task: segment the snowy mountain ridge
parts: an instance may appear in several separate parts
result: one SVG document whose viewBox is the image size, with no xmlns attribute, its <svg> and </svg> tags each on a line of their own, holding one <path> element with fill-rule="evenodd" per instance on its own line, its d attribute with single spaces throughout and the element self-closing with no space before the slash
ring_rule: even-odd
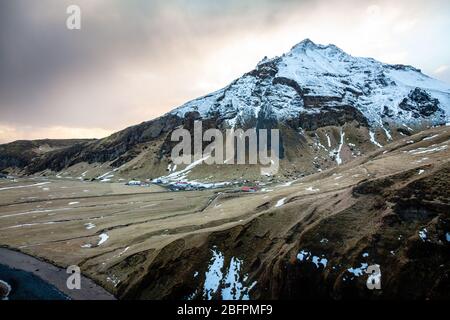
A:
<svg viewBox="0 0 450 320">
<path fill-rule="evenodd" d="M 346 53 L 334 45 L 320 45 L 306 39 L 293 47 L 289 52 L 281 56 L 269 59 L 265 58 L 257 64 L 255 69 L 239 78 L 226 87 L 203 97 L 191 101 L 170 112 L 182 117 L 188 112 L 198 112 L 202 118 L 216 117 L 226 121 L 227 126 L 233 127 L 238 124 L 242 125 L 260 117 L 270 117 L 282 120 L 297 118 L 302 114 L 320 113 L 329 108 L 337 109 L 349 106 L 353 107 L 363 114 L 370 126 L 384 126 L 388 123 L 414 125 L 426 121 L 432 124 L 442 124 L 450 113 L 450 85 L 425 75 L 419 70 L 411 66 L 385 64 L 374 59 L 354 57 Z"/>
<path fill-rule="evenodd" d="M 240 77 L 224 88 L 205 96 L 191 101 L 158 118 L 127 128 L 103 139 L 75 143 L 56 150 L 27 153 L 28 144 L 15 143 L 3 146 L 0 155 L 0 170 L 8 169 L 8 173 L 32 174 L 52 172 L 56 174 L 104 181 L 126 177 L 133 180 L 170 176 L 177 180 L 201 181 L 209 183 L 247 179 L 261 180 L 260 168 L 223 166 L 219 168 L 203 165 L 174 169 L 171 151 L 175 145 L 170 134 L 176 129 L 182 127 L 194 134 L 194 120 L 203 119 L 203 129 L 216 128 L 222 130 L 232 128 L 280 129 L 280 176 L 290 180 L 344 164 L 358 157 L 435 125 L 445 124 L 450 113 L 450 86 L 425 75 L 411 66 L 385 64 L 370 58 L 359 58 L 349 55 L 334 45 L 318 45 L 307 39 L 294 46 L 289 52 L 280 56 L 260 61 L 254 69 Z"/>
</svg>

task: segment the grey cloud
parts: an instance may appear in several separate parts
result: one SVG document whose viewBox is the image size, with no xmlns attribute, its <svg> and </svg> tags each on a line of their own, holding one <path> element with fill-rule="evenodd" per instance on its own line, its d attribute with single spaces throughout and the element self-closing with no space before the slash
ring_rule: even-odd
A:
<svg viewBox="0 0 450 320">
<path fill-rule="evenodd" d="M 12 123 L 50 125 L 59 124 L 62 120 L 64 106 L 56 106 L 49 104 L 49 87 L 58 84 L 62 84 L 69 79 L 89 78 L 91 74 L 106 74 L 120 61 L 137 61 L 144 58 L 153 61 L 155 68 L 171 60 L 183 59 L 184 53 L 199 54 L 206 49 L 207 39 L 224 36 L 231 33 L 274 24 L 282 20 L 283 12 L 294 6 L 304 5 L 302 1 L 215 1 L 198 0 L 158 1 L 132 0 L 123 1 L 87 0 L 70 1 L 64 0 L 43 0 L 39 1 L 17 0 L 0 0 L 0 31 L 2 35 L 0 39 L 0 86 L 2 121 Z M 79 4 L 82 9 L 82 30 L 74 32 L 65 29 L 65 10 L 68 4 Z M 70 125 L 88 124 L 90 120 L 75 114 L 69 119 L 63 119 Z M 106 111 L 108 106 L 96 105 L 98 111 Z"/>
</svg>

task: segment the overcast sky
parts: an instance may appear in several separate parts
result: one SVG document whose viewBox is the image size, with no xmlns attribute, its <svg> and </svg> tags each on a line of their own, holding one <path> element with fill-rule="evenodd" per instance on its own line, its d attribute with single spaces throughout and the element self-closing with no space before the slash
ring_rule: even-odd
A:
<svg viewBox="0 0 450 320">
<path fill-rule="evenodd" d="M 189 100 L 218 89 L 250 70 L 265 56 L 280 55 L 305 38 L 321 44 L 333 43 L 354 56 L 369 56 L 384 62 L 409 64 L 421 69 L 424 73 L 450 83 L 450 0 L 401 0 L 397 1 L 263 0 L 166 0 L 162 1 L 142 0 L 0 0 L 0 143 L 19 139 L 89 137 L 102 137 L 131 125 L 157 117 Z M 82 12 L 82 29 L 78 31 L 66 29 L 66 7 L 71 4 L 80 5 Z"/>
</svg>

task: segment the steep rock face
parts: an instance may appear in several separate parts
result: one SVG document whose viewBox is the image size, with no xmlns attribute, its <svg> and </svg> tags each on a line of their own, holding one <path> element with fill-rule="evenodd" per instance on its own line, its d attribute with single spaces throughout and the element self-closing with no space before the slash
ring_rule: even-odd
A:
<svg viewBox="0 0 450 320">
<path fill-rule="evenodd" d="M 182 123 L 181 119 L 174 115 L 167 115 L 157 119 L 140 124 L 123 130 L 103 139 L 72 146 L 62 151 L 56 151 L 48 154 L 28 166 L 26 172 L 31 174 L 48 169 L 58 171 L 81 162 L 94 163 L 112 162 L 112 167 L 118 167 L 137 156 L 140 152 L 135 152 L 135 147 L 139 145 L 153 140 L 168 132 L 172 131 L 174 128 Z"/>
<path fill-rule="evenodd" d="M 58 140 L 47 139 L 45 140 L 40 140 L 26 141 L 22 140 L 2 145 L 0 145 L 0 170 L 4 170 L 10 168 L 24 168 L 38 158 L 48 153 L 69 148 L 76 145 L 82 145 L 91 140 L 76 139 Z"/>
<path fill-rule="evenodd" d="M 437 116 L 443 120 L 445 119 L 445 112 L 439 108 L 440 103 L 438 99 L 432 98 L 424 89 L 416 88 L 410 92 L 407 97 L 403 99 L 399 106 L 400 109 L 411 112 L 412 118 L 428 117 L 433 115 L 437 113 Z"/>
<path fill-rule="evenodd" d="M 319 113 L 307 113 L 299 117 L 299 126 L 309 131 L 313 131 L 318 129 L 318 128 L 330 126 L 335 126 L 339 127 L 351 122 L 356 121 L 360 125 L 368 126 L 367 119 L 363 116 L 361 112 L 355 108 L 350 106 L 344 106 L 340 108 L 333 108 L 323 107 Z"/>
</svg>

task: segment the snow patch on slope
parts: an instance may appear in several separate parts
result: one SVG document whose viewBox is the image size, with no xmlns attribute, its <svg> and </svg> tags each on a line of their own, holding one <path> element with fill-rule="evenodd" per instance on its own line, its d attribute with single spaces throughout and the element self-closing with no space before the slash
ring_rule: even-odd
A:
<svg viewBox="0 0 450 320">
<path fill-rule="evenodd" d="M 256 281 L 247 286 L 248 278 L 247 274 L 242 275 L 242 267 L 243 261 L 234 257 L 231 258 L 229 266 L 225 276 L 222 271 L 224 267 L 225 256 L 215 247 L 212 250 L 212 257 L 210 263 L 206 272 L 203 287 L 203 297 L 208 300 L 211 300 L 217 292 L 221 289 L 221 297 L 225 300 L 250 300 L 249 291 L 256 285 Z M 194 278 L 198 277 L 198 272 L 194 273 Z M 196 295 L 195 291 L 192 296 Z"/>
</svg>

